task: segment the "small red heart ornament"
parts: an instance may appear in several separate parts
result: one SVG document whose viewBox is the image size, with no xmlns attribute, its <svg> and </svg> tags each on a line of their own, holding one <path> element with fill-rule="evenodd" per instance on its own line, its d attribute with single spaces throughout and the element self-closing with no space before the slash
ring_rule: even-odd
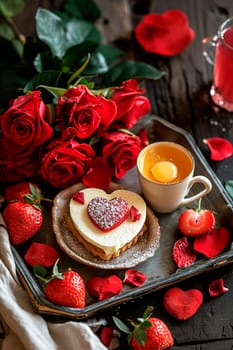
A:
<svg viewBox="0 0 233 350">
<path fill-rule="evenodd" d="M 193 316 L 197 311 L 200 307 L 203 301 L 203 296 L 202 292 L 197 289 L 190 289 L 185 291 L 180 288 L 176 287 L 172 287 L 166 291 L 164 295 L 163 302 L 164 307 L 168 313 L 177 319 L 181 320 L 185 320 Z"/>
<path fill-rule="evenodd" d="M 103 231 L 109 231 L 119 226 L 122 222 L 126 220 L 129 214 L 129 207 L 128 202 L 124 199 L 120 197 L 115 197 L 110 200 L 102 197 L 94 197 L 88 204 L 87 208 L 88 214 L 92 222 L 99 228 Z"/>
<path fill-rule="evenodd" d="M 195 239 L 193 243 L 193 247 L 195 251 L 201 253 L 207 257 L 210 258 L 214 257 L 223 251 L 228 244 L 230 243 L 231 239 L 231 235 L 229 231 L 225 228 L 223 227 L 218 227 L 220 228 L 213 229 L 206 234 Z"/>
</svg>

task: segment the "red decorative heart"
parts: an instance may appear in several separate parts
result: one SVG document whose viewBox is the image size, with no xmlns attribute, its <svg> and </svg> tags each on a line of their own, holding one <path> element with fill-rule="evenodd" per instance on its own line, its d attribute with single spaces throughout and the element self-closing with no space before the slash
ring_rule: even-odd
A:
<svg viewBox="0 0 233 350">
<path fill-rule="evenodd" d="M 203 297 L 202 292 L 196 289 L 192 289 L 185 291 L 181 289 L 176 287 L 172 287 L 165 292 L 163 300 L 163 304 L 167 312 L 174 317 L 180 320 L 185 320 L 193 316 L 197 311 L 201 305 L 203 301 Z"/>
<path fill-rule="evenodd" d="M 206 256 L 206 257 L 211 258 L 221 253 L 230 242 L 231 240 L 231 234 L 226 228 L 220 227 L 216 229 L 213 229 L 206 234 L 195 239 L 193 243 L 193 247 L 197 252 L 201 253 Z"/>
<path fill-rule="evenodd" d="M 109 231 L 119 226 L 122 222 L 126 220 L 129 214 L 129 207 L 128 202 L 124 199 L 120 197 L 115 197 L 110 200 L 102 197 L 94 197 L 88 204 L 87 208 L 88 214 L 93 223 L 99 228 L 103 231 Z"/>
</svg>

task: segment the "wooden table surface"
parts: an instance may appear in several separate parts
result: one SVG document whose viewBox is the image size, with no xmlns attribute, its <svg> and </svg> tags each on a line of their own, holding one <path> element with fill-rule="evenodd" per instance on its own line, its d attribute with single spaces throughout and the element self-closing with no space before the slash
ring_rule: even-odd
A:
<svg viewBox="0 0 233 350">
<path fill-rule="evenodd" d="M 219 162 L 210 162 L 207 146 L 202 142 L 205 137 L 219 136 L 227 138 L 233 142 L 233 114 L 220 109 L 213 104 L 209 96 L 209 91 L 212 78 L 212 68 L 205 60 L 202 54 L 202 37 L 215 34 L 220 24 L 227 18 L 233 15 L 233 5 L 232 0 L 165 0 L 161 1 L 153 0 L 117 0 L 96 0 L 102 10 L 102 16 L 98 23 L 99 28 L 102 32 L 106 42 L 111 42 L 127 51 L 127 57 L 146 62 L 151 64 L 167 73 L 165 77 L 157 81 L 146 81 L 146 89 L 152 105 L 152 113 L 165 119 L 183 128 L 192 134 L 197 144 L 223 184 L 227 180 L 232 179 L 233 161 L 232 157 Z M 162 307 L 163 290 L 152 293 L 121 305 L 104 313 L 103 316 L 112 322 L 111 315 L 116 315 L 123 320 L 134 319 L 140 316 L 147 305 L 154 305 L 154 315 L 165 321 L 169 327 L 175 340 L 175 344 L 171 349 L 200 350 L 227 350 L 233 348 L 233 270 L 231 264 L 227 267 L 218 269 L 188 280 L 177 285 L 185 289 L 197 288 L 203 291 L 204 297 L 204 303 L 196 314 L 187 321 L 178 321 L 168 315 Z M 164 57 L 146 53 L 138 46 L 133 37 L 133 30 L 135 25 L 147 11 L 161 13 L 171 8 L 183 10 L 188 17 L 191 26 L 195 32 L 195 38 L 188 48 L 181 53 L 173 57 Z M 229 288 L 229 292 L 215 298 L 209 298 L 208 293 L 208 283 L 216 278 L 223 278 L 225 286 Z M 120 349 L 128 349 L 127 342 L 124 336 L 121 340 Z M 48 5 L 46 1 L 40 1 L 40 6 Z M 233 72 L 228 73 L 233 76 Z"/>
<path fill-rule="evenodd" d="M 156 81 L 150 81 L 146 83 L 147 90 L 152 106 L 152 113 L 161 117 L 183 128 L 192 134 L 196 142 L 219 179 L 224 185 L 226 180 L 233 179 L 233 157 L 217 162 L 210 161 L 208 148 L 203 142 L 206 137 L 221 136 L 233 141 L 233 114 L 219 108 L 213 104 L 209 96 L 209 91 L 212 80 L 212 68 L 205 60 L 202 54 L 202 38 L 215 34 L 220 24 L 227 18 L 233 15 L 233 9 L 232 0 L 175 0 L 151 1 L 149 11 L 156 13 L 162 13 L 171 8 L 183 10 L 189 18 L 190 26 L 195 30 L 195 40 L 180 54 L 169 58 L 146 53 L 136 44 L 132 33 L 135 24 L 147 10 L 147 1 L 131 0 L 130 24 L 128 23 L 129 15 L 125 1 L 111 2 L 111 6 L 115 5 L 119 12 L 109 11 L 110 7 L 109 1 L 97 0 L 103 11 L 103 15 L 98 26 L 107 32 L 107 40 L 113 40 L 119 45 L 128 50 L 128 57 L 149 63 L 166 72 L 166 77 Z M 145 296 L 120 306 L 103 315 L 111 321 L 111 315 L 115 314 L 122 319 L 134 319 L 141 315 L 147 305 L 152 304 L 155 309 L 154 314 L 164 320 L 170 328 L 176 342 L 172 349 L 199 350 L 224 350 L 233 349 L 233 270 L 231 265 L 224 268 L 218 269 L 188 280 L 179 285 L 182 289 L 198 288 L 204 292 L 204 302 L 196 315 L 185 321 L 178 321 L 169 316 L 162 307 L 163 290 Z M 225 284 L 230 291 L 216 298 L 209 298 L 208 293 L 208 283 L 216 278 L 223 278 Z M 120 349 L 128 349 L 126 339 L 122 339 Z M 121 17 L 115 17 L 115 13 L 121 13 Z M 112 29 L 119 25 L 119 30 Z"/>
</svg>

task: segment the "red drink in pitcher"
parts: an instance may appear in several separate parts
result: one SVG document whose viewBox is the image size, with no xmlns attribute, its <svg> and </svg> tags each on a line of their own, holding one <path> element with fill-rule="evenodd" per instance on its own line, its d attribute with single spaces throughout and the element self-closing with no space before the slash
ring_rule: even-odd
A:
<svg viewBox="0 0 233 350">
<path fill-rule="evenodd" d="M 229 111 L 233 111 L 233 21 L 232 26 L 228 26 L 230 25 L 229 21 L 226 21 L 227 27 L 223 24 L 219 32 L 218 38 L 216 42 L 216 50 L 214 66 L 214 72 L 213 85 L 210 93 L 214 102 L 218 105 L 228 110 Z"/>
</svg>

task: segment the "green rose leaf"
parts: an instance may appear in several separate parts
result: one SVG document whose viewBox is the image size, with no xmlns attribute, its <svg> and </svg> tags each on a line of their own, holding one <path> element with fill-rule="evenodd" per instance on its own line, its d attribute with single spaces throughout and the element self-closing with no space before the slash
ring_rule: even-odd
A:
<svg viewBox="0 0 233 350">
<path fill-rule="evenodd" d="M 48 45 L 53 55 L 62 58 L 66 50 L 65 29 L 62 21 L 60 17 L 49 11 L 45 9 L 39 8 L 36 14 L 36 28 L 39 39 Z"/>
<path fill-rule="evenodd" d="M 80 20 L 80 21 L 73 19 L 65 24 L 60 17 L 49 11 L 45 9 L 39 8 L 36 14 L 36 28 L 39 39 L 48 45 L 53 55 L 57 57 L 62 58 L 65 54 L 67 50 L 71 47 L 84 42 L 89 41 L 100 43 L 101 41 L 101 36 L 98 30 L 89 22 Z"/>
<path fill-rule="evenodd" d="M 38 53 L 35 58 L 33 63 L 35 68 L 36 68 L 37 72 L 41 72 L 47 70 L 61 70 L 61 60 L 59 60 L 59 58 L 53 56 L 51 52 L 49 51 L 43 51 L 45 52 Z"/>
<path fill-rule="evenodd" d="M 94 52 L 98 45 L 97 43 L 89 41 L 83 43 L 82 44 L 76 45 L 68 49 L 64 57 L 63 58 L 63 66 L 69 67 L 70 72 L 71 71 L 75 71 L 81 64 L 81 62 L 90 52 L 91 56 L 93 52 Z"/>
<path fill-rule="evenodd" d="M 84 72 L 84 74 L 89 75 L 93 75 L 100 74 L 104 73 L 108 71 L 109 67 L 106 61 L 104 56 L 100 53 L 92 53 L 90 61 Z"/>
<path fill-rule="evenodd" d="M 122 56 L 123 56 L 123 54 L 122 50 L 119 49 L 112 46 L 102 45 L 101 44 L 98 48 L 98 52 L 102 54 L 105 58 L 106 61 L 109 66 L 118 59 Z"/>
<path fill-rule="evenodd" d="M 10 41 L 14 39 L 15 36 L 13 31 L 11 27 L 6 23 L 4 22 L 0 22 L 0 36 L 4 38 L 5 39 Z"/>
<path fill-rule="evenodd" d="M 62 85 L 66 87 L 66 83 L 70 75 L 68 77 L 67 74 L 66 74 L 59 71 L 44 71 L 36 75 L 29 81 L 27 83 L 24 87 L 24 93 L 37 89 L 38 87 L 42 85 L 49 86 L 58 87 L 62 89 Z"/>
<path fill-rule="evenodd" d="M 225 183 L 225 188 L 229 195 L 233 198 L 233 180 L 227 180 Z"/>
<path fill-rule="evenodd" d="M 6 18 L 14 17 L 20 13 L 23 9 L 26 3 L 26 0 L 4 0 L 0 1 L 0 13 Z"/>
<path fill-rule="evenodd" d="M 93 22 L 97 20 L 100 17 L 101 13 L 100 9 L 96 3 L 92 0 L 84 0 L 80 1 L 74 0 L 67 0 L 65 3 L 64 7 L 67 18 L 74 17 L 80 19 L 84 19 Z"/>
<path fill-rule="evenodd" d="M 152 79 L 156 80 L 161 78 L 166 73 L 164 72 L 159 70 L 148 64 L 142 62 L 126 61 L 122 63 L 120 63 L 111 68 L 106 74 L 104 79 L 106 84 L 109 86 L 114 85 L 120 85 L 122 81 L 129 79 L 133 79 L 132 78 L 140 80 L 147 79 Z"/>
<path fill-rule="evenodd" d="M 70 21 L 69 21 L 66 26 L 66 32 L 67 48 L 86 42 L 90 42 L 100 44 L 102 40 L 101 34 L 100 33 L 90 22 L 82 20 L 78 20 L 74 19 Z"/>
</svg>

